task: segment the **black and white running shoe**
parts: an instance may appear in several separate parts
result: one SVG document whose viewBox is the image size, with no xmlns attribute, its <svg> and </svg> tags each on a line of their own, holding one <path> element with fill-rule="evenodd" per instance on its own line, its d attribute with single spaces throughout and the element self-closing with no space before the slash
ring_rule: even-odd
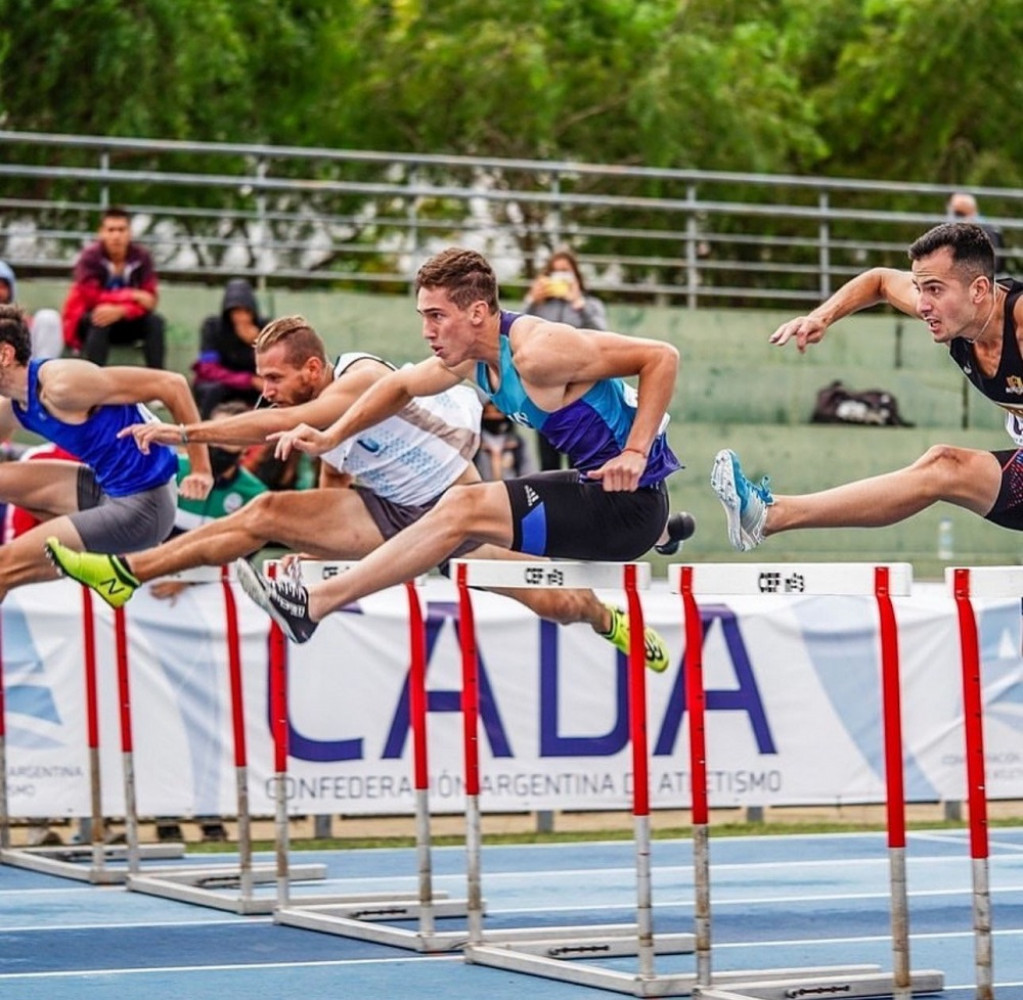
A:
<svg viewBox="0 0 1023 1000">
<path fill-rule="evenodd" d="M 236 562 L 237 579 L 245 593 L 276 622 L 288 638 L 297 643 L 304 643 L 314 634 L 318 624 L 309 618 L 307 587 L 287 576 L 277 580 L 271 580 L 258 573 L 244 558 Z"/>
</svg>

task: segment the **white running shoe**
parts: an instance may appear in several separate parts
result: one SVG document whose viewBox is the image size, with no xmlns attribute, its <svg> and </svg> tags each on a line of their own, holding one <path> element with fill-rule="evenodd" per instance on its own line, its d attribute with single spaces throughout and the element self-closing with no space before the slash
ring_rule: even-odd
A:
<svg viewBox="0 0 1023 1000">
<path fill-rule="evenodd" d="M 751 483 L 743 473 L 737 455 L 728 448 L 718 452 L 715 458 L 711 478 L 711 485 L 725 509 L 730 543 L 737 551 L 748 551 L 758 546 L 764 539 L 764 528 L 767 517 L 767 507 L 774 503 L 774 499 L 768 487 L 769 481 L 766 476 L 757 484 Z"/>
</svg>

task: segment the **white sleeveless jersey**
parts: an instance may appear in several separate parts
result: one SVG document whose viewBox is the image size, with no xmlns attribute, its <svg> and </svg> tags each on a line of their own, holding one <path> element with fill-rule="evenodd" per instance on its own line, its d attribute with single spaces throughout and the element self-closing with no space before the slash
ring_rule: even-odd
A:
<svg viewBox="0 0 1023 1000">
<path fill-rule="evenodd" d="M 433 501 L 459 478 L 473 459 L 479 445 L 482 404 L 477 392 L 468 385 L 460 385 L 435 396 L 417 397 L 398 413 L 346 440 L 322 456 L 322 460 L 340 471 L 353 476 L 356 482 L 387 501 L 402 505 L 422 505 Z M 392 366 L 371 354 L 354 352 L 343 354 L 336 363 L 334 373 L 338 379 L 353 362 L 367 358 Z"/>
</svg>

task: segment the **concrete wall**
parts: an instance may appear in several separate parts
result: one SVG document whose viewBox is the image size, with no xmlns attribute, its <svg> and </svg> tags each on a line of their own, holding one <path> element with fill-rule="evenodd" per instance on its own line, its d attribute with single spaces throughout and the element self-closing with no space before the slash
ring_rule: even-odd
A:
<svg viewBox="0 0 1023 1000">
<path fill-rule="evenodd" d="M 775 490 L 787 493 L 808 492 L 906 465 L 937 441 L 994 449 L 1008 446 L 999 411 L 966 385 L 944 349 L 933 345 L 923 323 L 878 310 L 842 321 L 822 343 L 801 356 L 791 345 L 781 350 L 768 344 L 769 333 L 792 314 L 779 311 L 689 310 L 660 307 L 610 306 L 611 328 L 629 334 L 669 340 L 681 350 L 682 367 L 672 410 L 671 440 L 687 468 L 671 480 L 673 507 L 692 510 L 700 528 L 685 552 L 695 558 L 721 560 L 738 558 L 726 544 L 723 515 L 707 483 L 712 457 L 721 446 L 737 449 L 752 476 L 770 473 Z M 763 549 L 764 558 L 888 559 L 911 560 L 920 574 L 935 576 L 942 568 L 936 557 L 937 524 L 942 517 L 952 518 L 957 561 L 1015 562 L 1014 536 L 956 508 L 934 508 L 897 527 L 867 531 L 818 531 L 779 536 Z M 315 325 L 333 352 L 355 349 L 371 350 L 399 363 L 426 357 L 411 296 L 379 296 L 356 293 L 273 290 L 262 302 L 268 315 L 303 314 Z M 836 378 L 857 389 L 884 388 L 896 395 L 903 415 L 917 426 L 904 429 L 812 426 L 808 423 L 817 391 Z M 164 285 L 160 307 L 169 323 L 169 364 L 185 372 L 195 356 L 201 319 L 219 308 L 221 288 Z M 60 306 L 67 287 L 63 282 L 20 282 L 21 301 L 28 307 Z"/>
<path fill-rule="evenodd" d="M 817 390 L 837 378 L 857 389 L 884 388 L 895 394 L 906 417 L 920 427 L 962 428 L 964 412 L 970 427 L 1000 428 L 1001 415 L 975 393 L 963 394 L 964 381 L 943 350 L 934 346 L 922 323 L 880 310 L 845 320 L 822 343 L 801 356 L 791 345 L 783 350 L 767 344 L 770 333 L 792 314 L 778 311 L 716 310 L 691 311 L 664 307 L 613 306 L 608 310 L 612 328 L 627 334 L 669 340 L 682 351 L 682 369 L 672 415 L 676 421 L 802 424 L 810 418 Z M 341 292 L 273 290 L 262 299 L 268 315 L 303 314 L 313 323 L 333 351 L 360 349 L 375 351 L 396 362 L 415 361 L 426 356 L 419 335 L 419 323 L 410 297 Z M 169 366 L 186 372 L 197 351 L 199 327 L 204 316 L 219 309 L 221 290 L 215 287 L 163 285 L 160 308 L 169 323 Z M 45 305 L 59 308 L 67 287 L 63 283 L 39 281 L 19 283 L 23 303 L 32 310 Z"/>
</svg>

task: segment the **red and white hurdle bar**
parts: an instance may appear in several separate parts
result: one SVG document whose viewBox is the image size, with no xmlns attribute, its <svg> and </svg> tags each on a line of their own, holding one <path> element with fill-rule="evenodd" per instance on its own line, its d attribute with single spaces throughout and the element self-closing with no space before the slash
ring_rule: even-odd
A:
<svg viewBox="0 0 1023 1000">
<path fill-rule="evenodd" d="M 287 641 L 276 624 L 271 630 L 271 707 L 275 752 L 275 785 L 278 864 L 278 897 L 274 917 L 277 923 L 424 952 L 441 952 L 456 949 L 465 941 L 465 930 L 437 930 L 436 919 L 466 916 L 467 902 L 433 889 L 429 796 L 429 770 L 427 745 L 426 658 L 425 620 L 418 591 L 425 579 L 421 578 L 404 584 L 409 608 L 409 683 L 417 865 L 417 892 L 364 893 L 359 895 L 319 896 L 290 895 L 291 872 L 288 861 L 288 820 L 286 796 L 287 758 Z M 356 563 L 344 561 L 301 560 L 301 574 L 306 583 L 326 579 L 349 569 Z M 417 925 L 413 930 L 386 921 L 414 919 Z M 279 563 L 266 566 L 272 576 L 279 570 Z"/>
<path fill-rule="evenodd" d="M 241 651 L 237 609 L 230 566 L 218 567 L 199 567 L 163 578 L 190 584 L 220 584 L 223 601 L 237 801 L 238 865 L 188 865 L 149 872 L 132 871 L 127 883 L 130 890 L 242 914 L 270 914 L 277 903 L 273 894 L 258 896 L 255 886 L 275 883 L 276 865 L 253 865 L 248 783 L 248 772 Z M 322 864 L 307 864 L 290 868 L 293 879 L 320 880 L 326 877 L 326 866 Z M 118 611 L 120 626 L 118 637 L 118 658 L 124 665 L 124 698 L 127 705 L 128 650 L 124 640 L 124 615 Z M 137 841 L 137 830 L 132 826 L 133 835 Z"/>
<path fill-rule="evenodd" d="M 451 560 L 451 575 L 458 588 L 462 677 L 462 692 L 469 911 L 469 937 L 464 954 L 470 962 L 638 995 L 664 995 L 678 977 L 657 977 L 654 972 L 654 954 L 692 953 L 692 934 L 654 935 L 652 906 L 648 760 L 646 734 L 645 652 L 639 591 L 650 586 L 650 565 L 645 563 L 622 563 L 489 560 Z M 546 928 L 503 928 L 485 935 L 480 900 L 482 892 L 478 667 L 475 624 L 470 591 L 472 587 L 514 589 L 572 589 L 587 588 L 624 590 L 631 623 L 629 662 L 629 726 L 632 751 L 637 902 L 635 924 L 587 925 Z M 575 961 L 584 956 L 602 958 L 638 955 L 640 976 Z"/>
<path fill-rule="evenodd" d="M 993 927 L 989 875 L 989 850 L 983 715 L 983 692 L 979 641 L 976 618 L 972 602 L 973 598 L 1023 598 L 1023 566 L 947 568 L 944 579 L 956 606 L 960 638 L 966 767 L 972 885 L 972 911 L 975 948 L 976 1000 L 993 1000 Z"/>
<path fill-rule="evenodd" d="M 480 888 L 478 717 L 475 644 L 470 587 L 497 587 L 507 589 L 579 588 L 624 590 L 630 619 L 629 684 L 629 725 L 633 767 L 633 808 L 636 862 L 636 923 L 620 925 L 501 929 L 484 936 L 481 918 L 470 909 L 470 938 L 465 951 L 466 961 L 642 997 L 690 995 L 699 983 L 694 974 L 657 974 L 654 955 L 692 953 L 696 938 L 691 934 L 655 935 L 653 924 L 649 798 L 649 760 L 646 733 L 646 680 L 643 612 L 639 592 L 650 585 L 650 565 L 645 563 L 453 560 L 451 569 L 459 590 L 462 645 L 468 842 L 469 846 L 470 907 Z M 632 973 L 584 962 L 584 958 L 601 959 L 619 956 L 638 956 L 638 972 Z M 767 979 L 791 980 L 796 970 L 782 969 L 761 973 Z M 747 972 L 720 974 L 718 982 L 748 982 Z M 857 966 L 852 972 L 867 971 L 875 966 Z"/>
<path fill-rule="evenodd" d="M 95 620 L 91 591 L 82 587 L 82 613 L 88 768 L 90 787 L 90 845 L 13 848 L 10 843 L 6 759 L 6 736 L 2 668 L 0 672 L 0 863 L 94 884 L 122 884 L 139 871 L 141 860 L 163 860 L 181 858 L 185 845 L 172 843 L 140 845 L 138 837 L 130 713 L 130 700 L 127 667 L 127 645 L 122 608 L 114 614 L 122 758 L 124 765 L 126 845 L 107 845 L 104 840 L 106 825 L 102 807 L 102 798 Z"/>
<path fill-rule="evenodd" d="M 906 843 L 898 637 L 892 597 L 911 594 L 913 569 L 907 564 L 874 565 L 863 563 L 749 564 L 670 565 L 668 581 L 673 592 L 681 594 L 686 642 L 686 693 L 689 712 L 697 939 L 697 994 L 709 1000 L 736 1000 L 740 997 L 755 997 L 759 1000 L 782 1000 L 798 995 L 835 993 L 848 997 L 890 995 L 903 999 L 915 992 L 930 993 L 943 989 L 944 974 L 933 970 L 911 973 L 909 951 L 909 922 L 905 850 Z M 747 983 L 716 990 L 711 964 L 711 929 L 705 724 L 705 694 L 702 677 L 703 629 L 696 596 L 752 596 L 771 594 L 785 596 L 859 596 L 875 598 L 879 617 L 879 655 L 883 700 L 886 801 L 890 877 L 893 974 L 851 968 L 830 970 L 802 969 L 787 982 L 768 981 L 760 970 L 746 973 Z"/>
</svg>

